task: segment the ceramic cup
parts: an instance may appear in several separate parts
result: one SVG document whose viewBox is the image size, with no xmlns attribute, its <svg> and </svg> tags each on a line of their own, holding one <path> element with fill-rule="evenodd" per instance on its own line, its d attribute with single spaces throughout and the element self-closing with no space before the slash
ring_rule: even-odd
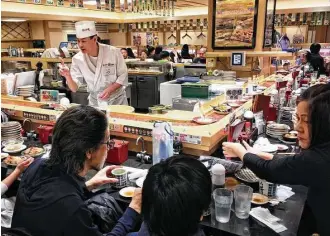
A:
<svg viewBox="0 0 330 236">
<path fill-rule="evenodd" d="M 118 179 L 118 182 L 115 183 L 111 186 L 114 186 L 116 188 L 123 188 L 127 186 L 128 182 L 128 173 L 125 169 L 121 168 L 118 168 L 113 170 L 112 169 L 111 174 L 112 174 L 114 178 Z"/>
<path fill-rule="evenodd" d="M 277 184 L 272 183 L 268 182 L 265 180 L 259 180 L 259 193 L 266 196 L 270 197 L 274 197 L 276 196 Z"/>
</svg>

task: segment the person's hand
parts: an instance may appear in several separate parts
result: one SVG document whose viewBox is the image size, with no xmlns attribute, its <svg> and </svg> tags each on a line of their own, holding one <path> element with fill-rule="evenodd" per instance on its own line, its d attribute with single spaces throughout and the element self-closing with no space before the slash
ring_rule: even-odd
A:
<svg viewBox="0 0 330 236">
<path fill-rule="evenodd" d="M 111 93 L 109 89 L 108 88 L 104 90 L 99 96 L 100 99 L 105 100 L 106 100 L 110 97 Z"/>
<path fill-rule="evenodd" d="M 63 57 L 62 59 L 61 57 L 59 58 L 61 62 L 60 70 L 59 71 L 60 75 L 66 78 L 71 78 L 70 70 L 69 69 L 64 63 Z"/>
<path fill-rule="evenodd" d="M 130 204 L 129 207 L 136 211 L 136 212 L 140 214 L 141 212 L 142 196 L 142 189 L 140 188 L 136 188 L 134 194 L 134 195 Z"/>
<path fill-rule="evenodd" d="M 243 140 L 243 144 L 247 151 L 247 152 L 258 155 L 259 153 L 260 152 L 256 149 L 250 146 L 247 142 Z"/>
<path fill-rule="evenodd" d="M 33 159 L 35 158 L 29 157 L 18 164 L 15 169 L 16 170 L 20 173 L 21 173 L 35 160 Z"/>
<path fill-rule="evenodd" d="M 224 142 L 222 146 L 223 146 L 223 152 L 226 158 L 238 157 L 239 158 L 242 160 L 244 156 L 247 152 L 247 150 L 239 143 Z"/>
<path fill-rule="evenodd" d="M 91 190 L 96 188 L 102 185 L 110 183 L 115 183 L 119 181 L 115 178 L 111 178 L 108 176 L 111 176 L 111 172 L 114 168 L 115 169 L 120 167 L 113 165 L 111 166 L 107 166 L 105 167 L 101 170 L 93 177 L 85 183 L 88 190 Z"/>
</svg>

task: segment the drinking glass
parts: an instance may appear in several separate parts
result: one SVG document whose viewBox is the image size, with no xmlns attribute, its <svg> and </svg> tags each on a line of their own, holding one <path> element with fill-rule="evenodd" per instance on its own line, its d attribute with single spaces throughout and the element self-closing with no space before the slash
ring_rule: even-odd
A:
<svg viewBox="0 0 330 236">
<path fill-rule="evenodd" d="M 251 202 L 252 198 L 253 190 L 251 187 L 244 185 L 238 185 L 234 191 L 235 205 L 235 213 L 238 218 L 243 219 L 247 219 L 249 216 L 249 214 L 251 206 Z"/>
<path fill-rule="evenodd" d="M 218 188 L 213 191 L 213 196 L 215 203 L 215 210 L 216 220 L 221 223 L 225 223 L 229 222 L 230 218 L 231 207 L 233 200 L 233 196 L 232 191 L 222 188 Z"/>
</svg>

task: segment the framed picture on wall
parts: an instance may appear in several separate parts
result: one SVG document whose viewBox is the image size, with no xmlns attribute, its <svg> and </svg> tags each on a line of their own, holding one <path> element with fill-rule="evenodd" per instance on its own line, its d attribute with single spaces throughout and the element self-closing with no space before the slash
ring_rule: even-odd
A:
<svg viewBox="0 0 330 236">
<path fill-rule="evenodd" d="M 255 42 L 257 22 L 258 0 L 214 0 L 213 16 L 212 33 L 212 45 L 213 49 L 253 49 L 255 46 Z"/>
<path fill-rule="evenodd" d="M 263 47 L 270 47 L 272 46 L 273 38 L 275 19 L 276 4 L 276 0 L 267 0 L 267 4 L 265 18 L 264 40 L 264 44 Z"/>
</svg>

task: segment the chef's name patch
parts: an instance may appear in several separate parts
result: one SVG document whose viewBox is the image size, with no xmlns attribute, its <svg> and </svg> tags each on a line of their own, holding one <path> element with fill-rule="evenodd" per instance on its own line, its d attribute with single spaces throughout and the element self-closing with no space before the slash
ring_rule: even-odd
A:
<svg viewBox="0 0 330 236">
<path fill-rule="evenodd" d="M 115 64 L 109 63 L 105 63 L 107 64 L 103 64 L 103 66 L 113 66 Z"/>
</svg>

